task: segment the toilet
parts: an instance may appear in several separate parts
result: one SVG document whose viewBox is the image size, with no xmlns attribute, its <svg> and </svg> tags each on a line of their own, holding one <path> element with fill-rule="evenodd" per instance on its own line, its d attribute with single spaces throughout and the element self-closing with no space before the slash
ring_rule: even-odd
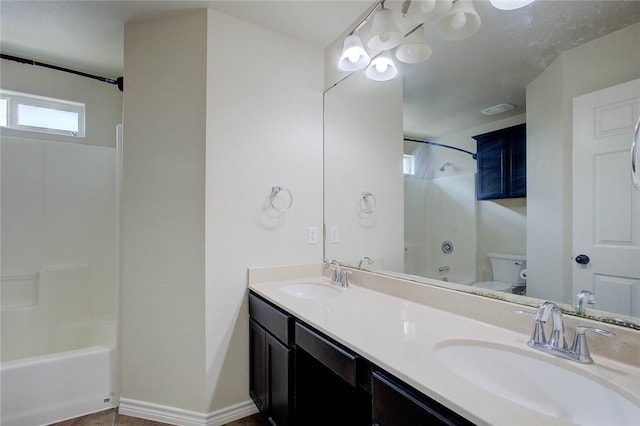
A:
<svg viewBox="0 0 640 426">
<path fill-rule="evenodd" d="M 499 253 L 486 253 L 490 260 L 493 276 L 493 281 L 476 282 L 471 284 L 473 287 L 508 293 L 515 293 L 522 294 L 526 284 L 525 275 L 521 272 L 526 269 L 526 258 L 524 255 Z"/>
</svg>

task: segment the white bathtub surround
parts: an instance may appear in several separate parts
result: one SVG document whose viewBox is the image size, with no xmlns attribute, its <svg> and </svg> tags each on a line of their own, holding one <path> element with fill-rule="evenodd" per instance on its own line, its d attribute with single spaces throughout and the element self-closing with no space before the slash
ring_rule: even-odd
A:
<svg viewBox="0 0 640 426">
<path fill-rule="evenodd" d="M 2 394 L 1 425 L 13 426 L 45 424 L 117 406 L 119 390 L 116 355 L 116 313 L 117 255 L 116 124 L 122 121 L 122 94 L 111 85 L 53 70 L 3 61 L 0 85 L 2 89 L 86 103 L 86 135 L 80 138 L 3 128 L 0 136 L 1 154 L 2 258 L 0 288 L 2 294 L 0 383 Z"/>
<path fill-rule="evenodd" d="M 425 394 L 478 424 L 488 425 L 513 424 L 532 424 L 559 425 L 568 424 L 568 420 L 550 417 L 508 401 L 468 382 L 443 366 L 434 356 L 439 343 L 455 340 L 460 341 L 491 342 L 576 372 L 615 389 L 640 408 L 640 362 L 637 358 L 640 332 L 570 316 L 565 316 L 566 331 L 573 330 L 576 324 L 593 325 L 615 332 L 616 336 L 603 342 L 604 337 L 589 335 L 589 344 L 595 363 L 591 365 L 582 365 L 529 349 L 527 345 L 532 327 L 532 318 L 515 315 L 513 311 L 524 307 L 508 302 L 480 297 L 459 291 L 435 287 L 361 271 L 354 271 L 350 287 L 338 289 L 341 295 L 318 300 L 311 300 L 290 296 L 279 290 L 282 285 L 298 281 L 313 281 L 330 285 L 326 276 L 299 276 L 296 280 L 288 273 L 285 281 L 259 281 L 263 278 L 274 278 L 274 269 L 264 276 L 257 268 L 249 271 L 249 288 L 418 389 Z M 566 339 L 571 341 L 572 337 L 569 332 Z"/>
<path fill-rule="evenodd" d="M 96 317 L 92 302 L 92 268 L 86 265 L 58 265 L 43 268 L 34 280 L 20 280 L 27 290 L 15 291 L 16 280 L 7 280 L 14 298 L 4 299 L 4 286 L 7 282 L 2 279 L 3 295 L 3 307 L 1 311 L 2 333 L 2 362 L 0 366 L 0 384 L 2 397 L 1 424 L 5 426 L 32 426 L 38 424 L 46 424 L 114 407 L 118 405 L 119 388 L 116 378 L 116 331 L 115 320 Z M 23 297 L 30 292 L 31 296 Z M 23 303 L 30 300 L 31 304 Z"/>
</svg>

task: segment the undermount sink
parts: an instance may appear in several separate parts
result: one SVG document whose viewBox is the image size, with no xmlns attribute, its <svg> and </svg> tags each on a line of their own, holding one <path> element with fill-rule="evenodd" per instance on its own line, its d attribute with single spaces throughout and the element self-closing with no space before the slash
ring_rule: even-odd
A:
<svg viewBox="0 0 640 426">
<path fill-rule="evenodd" d="M 312 282 L 301 282 L 288 284 L 280 287 L 280 291 L 288 295 L 305 299 L 320 299 L 337 296 L 340 294 L 340 290 L 336 287 L 332 287 L 328 284 L 324 284 Z"/>
<path fill-rule="evenodd" d="M 518 404 L 546 415 L 582 425 L 637 425 L 640 418 L 640 407 L 616 391 L 588 377 L 579 370 L 570 369 L 529 355 L 526 349 L 520 350 L 511 347 L 475 341 L 452 341 L 439 344 L 434 350 L 436 359 L 462 378 L 494 394 Z"/>
</svg>

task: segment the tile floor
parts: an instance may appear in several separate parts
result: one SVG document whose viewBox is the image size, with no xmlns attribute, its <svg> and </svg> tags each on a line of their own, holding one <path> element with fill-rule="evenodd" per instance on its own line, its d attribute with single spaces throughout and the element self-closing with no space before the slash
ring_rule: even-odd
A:
<svg viewBox="0 0 640 426">
<path fill-rule="evenodd" d="M 169 426 L 164 423 L 127 416 L 118 414 L 116 409 L 112 409 L 52 424 L 51 426 Z M 268 424 L 259 413 L 230 423 L 223 426 L 267 426 Z"/>
</svg>

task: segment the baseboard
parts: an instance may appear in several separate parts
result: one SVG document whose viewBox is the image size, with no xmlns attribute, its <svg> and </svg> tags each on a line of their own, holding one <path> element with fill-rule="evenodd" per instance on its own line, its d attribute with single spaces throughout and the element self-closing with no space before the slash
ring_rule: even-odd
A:
<svg viewBox="0 0 640 426">
<path fill-rule="evenodd" d="M 120 398 L 119 413 L 124 415 L 176 425 L 183 426 L 220 426 L 247 416 L 257 413 L 258 411 L 254 403 L 250 400 L 219 410 L 214 411 L 207 414 L 178 408 L 124 398 Z"/>
</svg>

